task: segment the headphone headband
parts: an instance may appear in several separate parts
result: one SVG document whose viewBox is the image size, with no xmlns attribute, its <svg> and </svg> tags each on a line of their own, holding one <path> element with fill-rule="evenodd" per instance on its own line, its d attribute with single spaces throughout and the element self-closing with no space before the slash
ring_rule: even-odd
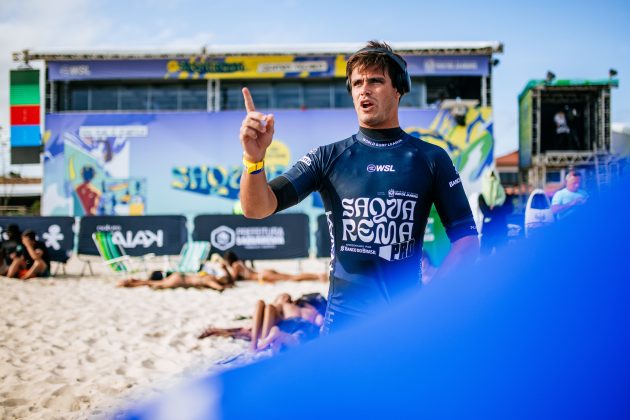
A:
<svg viewBox="0 0 630 420">
<path fill-rule="evenodd" d="M 354 53 L 350 58 L 358 54 L 371 52 L 385 54 L 397 64 L 402 72 L 402 77 L 398 81 L 393 81 L 396 85 L 395 87 L 400 91 L 401 95 L 403 95 L 409 92 L 411 87 L 411 79 L 409 74 L 407 70 L 407 64 L 404 59 L 403 59 L 391 51 L 387 49 L 383 48 L 379 48 L 365 47 Z M 346 83 L 348 92 L 352 92 L 349 78 Z"/>
</svg>

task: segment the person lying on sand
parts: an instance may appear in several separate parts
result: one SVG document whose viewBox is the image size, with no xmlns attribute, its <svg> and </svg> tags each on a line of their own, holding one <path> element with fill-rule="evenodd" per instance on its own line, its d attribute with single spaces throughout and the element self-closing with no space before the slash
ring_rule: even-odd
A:
<svg viewBox="0 0 630 420">
<path fill-rule="evenodd" d="M 233 251 L 228 251 L 223 255 L 223 259 L 231 275 L 234 280 L 248 280 L 257 281 L 261 283 L 265 282 L 288 281 L 294 281 L 315 280 L 326 281 L 328 276 L 324 273 L 304 273 L 294 274 L 284 273 L 271 269 L 265 269 L 258 271 L 254 270 L 246 265 Z"/>
<path fill-rule="evenodd" d="M 232 287 L 234 284 L 229 275 L 221 276 L 204 272 L 190 274 L 186 274 L 178 272 L 172 273 L 165 278 L 159 279 L 161 272 L 153 272 L 151 278 L 145 280 L 132 278 L 121 281 L 117 286 L 120 287 L 136 287 L 147 286 L 155 289 L 159 289 L 180 288 L 178 287 L 188 288 L 192 287 L 197 288 L 208 288 L 222 292 L 224 289 Z"/>
<path fill-rule="evenodd" d="M 251 350 L 258 351 L 270 348 L 274 354 L 285 348 L 295 346 L 302 342 L 311 340 L 319 336 L 320 328 L 323 324 L 326 305 L 326 300 L 322 295 L 317 293 L 304 295 L 294 302 L 289 294 L 283 293 L 276 298 L 273 303 L 265 304 L 261 299 L 256 303 L 253 318 L 253 326 L 249 328 L 220 328 L 208 327 L 199 337 L 200 339 L 211 336 L 229 337 L 251 341 Z"/>
</svg>

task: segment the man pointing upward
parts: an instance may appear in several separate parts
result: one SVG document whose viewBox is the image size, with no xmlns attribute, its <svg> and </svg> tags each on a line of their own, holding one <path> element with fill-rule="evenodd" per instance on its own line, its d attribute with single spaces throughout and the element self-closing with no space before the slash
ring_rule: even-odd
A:
<svg viewBox="0 0 630 420">
<path fill-rule="evenodd" d="M 437 276 L 442 277 L 456 266 L 476 258 L 479 246 L 475 224 L 459 175 L 446 152 L 440 148 L 406 134 L 399 126 L 398 109 L 401 97 L 410 90 L 410 80 L 405 61 L 385 43 L 370 41 L 367 46 L 351 56 L 347 64 L 347 88 L 352 97 L 359 124 L 359 131 L 346 139 L 322 146 L 311 151 L 286 172 L 267 183 L 264 171 L 264 155 L 274 136 L 274 115 L 257 112 L 249 90 L 244 87 L 243 92 L 247 114 L 241 125 L 240 134 L 245 168 L 241 181 L 241 203 L 245 217 L 263 218 L 296 204 L 315 190 L 321 193 L 331 234 L 332 250 L 329 297 L 323 332 L 335 331 L 353 321 L 371 314 L 421 285 L 421 261 L 423 237 L 431 205 L 435 205 L 451 241 L 451 250 Z"/>
</svg>

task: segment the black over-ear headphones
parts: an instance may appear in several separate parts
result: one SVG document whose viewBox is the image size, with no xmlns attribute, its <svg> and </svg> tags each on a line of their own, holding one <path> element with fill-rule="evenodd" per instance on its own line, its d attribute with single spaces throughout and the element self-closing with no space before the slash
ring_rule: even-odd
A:
<svg viewBox="0 0 630 420">
<path fill-rule="evenodd" d="M 411 91 L 411 79 L 407 69 L 407 64 L 403 59 L 387 49 L 381 48 L 372 48 L 368 47 L 360 50 L 353 54 L 354 55 L 367 52 L 373 52 L 386 54 L 390 58 L 399 66 L 402 72 L 398 72 L 397 80 L 392 81 L 397 90 L 403 95 Z M 349 93 L 351 93 L 352 89 L 349 76 L 346 81 L 346 86 Z"/>
</svg>

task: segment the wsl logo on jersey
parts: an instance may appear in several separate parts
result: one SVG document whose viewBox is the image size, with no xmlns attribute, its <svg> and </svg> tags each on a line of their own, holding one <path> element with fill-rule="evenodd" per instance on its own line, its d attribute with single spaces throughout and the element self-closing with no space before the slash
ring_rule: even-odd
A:
<svg viewBox="0 0 630 420">
<path fill-rule="evenodd" d="M 342 214 L 342 226 L 343 230 L 341 251 L 365 254 L 377 254 L 376 250 L 371 248 L 378 246 L 378 256 L 389 261 L 406 259 L 414 254 L 415 242 L 413 238 L 414 216 L 416 201 L 412 199 L 394 198 L 385 199 L 381 198 L 358 197 L 342 199 L 342 206 L 344 210 Z"/>
<path fill-rule="evenodd" d="M 394 165 L 388 164 L 384 165 L 376 164 L 368 164 L 367 167 L 367 172 L 396 172 L 394 168 Z"/>
</svg>

